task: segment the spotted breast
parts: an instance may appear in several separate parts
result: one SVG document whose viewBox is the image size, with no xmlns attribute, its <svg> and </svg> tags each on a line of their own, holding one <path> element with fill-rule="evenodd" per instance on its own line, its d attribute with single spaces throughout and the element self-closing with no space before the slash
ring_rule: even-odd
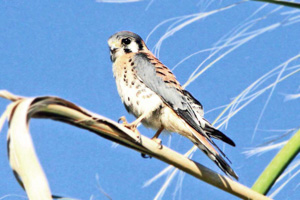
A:
<svg viewBox="0 0 300 200">
<path fill-rule="evenodd" d="M 136 117 L 138 117 L 145 113 L 150 113 L 141 122 L 148 127 L 155 128 L 160 128 L 161 124 L 160 120 L 154 116 L 158 116 L 163 106 L 163 102 L 159 96 L 145 85 L 144 82 L 137 77 L 136 67 L 136 63 L 134 61 L 134 54 L 126 54 L 121 57 L 121 59 L 117 59 L 113 65 L 113 71 L 117 87 L 118 92 L 125 107 L 128 112 L 133 114 Z"/>
</svg>

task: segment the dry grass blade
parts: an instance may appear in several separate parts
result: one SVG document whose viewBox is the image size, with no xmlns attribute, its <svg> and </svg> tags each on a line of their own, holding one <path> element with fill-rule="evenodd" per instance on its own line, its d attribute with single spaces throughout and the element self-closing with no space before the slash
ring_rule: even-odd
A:
<svg viewBox="0 0 300 200">
<path fill-rule="evenodd" d="M 14 105 L 14 109 L 15 117 L 20 113 L 16 112 L 24 106 L 29 110 L 28 114 L 21 113 L 24 121 L 19 123 L 13 126 L 19 126 L 23 131 L 28 129 L 27 121 L 28 123 L 30 117 L 41 118 L 48 118 L 68 123 L 88 130 L 100 136 L 123 145 L 130 148 L 156 158 L 162 161 L 172 165 L 181 170 L 192 175 L 197 178 L 243 199 L 270 199 L 252 190 L 247 187 L 232 180 L 224 176 L 220 175 L 209 169 L 170 149 L 164 146 L 160 149 L 156 143 L 150 139 L 142 135 L 139 140 L 135 133 L 121 125 L 113 121 L 101 116 L 88 111 L 68 101 L 55 97 L 37 97 L 39 98 L 27 99 L 18 99 Z M 32 179 L 37 179 L 37 177 L 32 175 L 32 171 L 26 171 L 26 173 L 19 174 L 25 186 L 25 188 L 28 193 L 25 178 Z M 15 130 L 11 123 L 9 132 L 12 136 Z M 10 144 L 16 144 L 11 140 L 18 140 L 15 135 L 10 138 Z M 12 165 L 15 166 L 21 163 L 16 162 Z M 0 90 L 0 96 L 5 97 Z M 28 131 L 27 134 L 22 134 L 30 137 Z M 47 193 L 49 198 L 50 193 L 50 189 Z M 31 148 L 33 148 L 33 144 L 31 142 Z M 18 124 L 23 122 L 22 126 Z M 28 161 L 22 160 L 23 163 Z M 25 136 L 17 136 L 21 138 Z M 27 159 L 25 155 L 23 159 Z M 14 117 L 10 117 L 11 120 Z M 36 155 L 35 158 L 37 160 Z"/>
<path fill-rule="evenodd" d="M 283 6 L 287 6 L 289 7 L 296 8 L 300 9 L 300 3 L 290 1 L 274 0 L 253 0 L 255 1 L 259 1 L 269 3 L 275 4 Z"/>
</svg>

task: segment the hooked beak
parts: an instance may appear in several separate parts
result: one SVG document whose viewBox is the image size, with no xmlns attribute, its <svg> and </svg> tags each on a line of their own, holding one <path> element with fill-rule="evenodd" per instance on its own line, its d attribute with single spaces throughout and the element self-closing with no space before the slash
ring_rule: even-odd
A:
<svg viewBox="0 0 300 200">
<path fill-rule="evenodd" d="M 110 48 L 110 54 L 114 54 L 116 52 L 117 48 Z"/>
<path fill-rule="evenodd" d="M 117 44 L 118 46 L 117 42 L 115 42 L 111 40 L 108 41 L 108 42 L 110 50 L 110 58 L 113 63 L 116 59 L 116 57 L 115 53 L 116 53 L 118 49 Z"/>
<path fill-rule="evenodd" d="M 118 46 L 117 42 L 110 39 L 108 42 L 109 48 L 110 46 L 110 51 L 111 53 L 115 53 L 118 48 Z"/>
<path fill-rule="evenodd" d="M 115 54 L 117 50 L 117 48 L 114 48 L 110 47 L 110 58 L 113 63 L 116 59 L 116 55 Z"/>
</svg>

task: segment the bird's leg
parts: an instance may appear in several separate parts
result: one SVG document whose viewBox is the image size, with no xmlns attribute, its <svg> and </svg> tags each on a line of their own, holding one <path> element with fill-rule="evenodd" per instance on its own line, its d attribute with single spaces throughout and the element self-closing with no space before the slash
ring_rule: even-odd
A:
<svg viewBox="0 0 300 200">
<path fill-rule="evenodd" d="M 138 131 L 137 129 L 137 125 L 146 117 L 148 113 L 144 113 L 134 121 L 132 123 L 128 123 L 125 117 L 126 116 L 122 116 L 118 121 L 122 121 L 124 126 L 129 129 L 136 133 L 137 134 L 137 138 L 140 138 L 140 134 L 141 135 Z"/>
<path fill-rule="evenodd" d="M 157 143 L 159 144 L 159 148 L 161 149 L 162 148 L 162 144 L 161 139 L 158 138 L 161 133 L 164 129 L 164 128 L 162 125 L 151 139 Z"/>
<path fill-rule="evenodd" d="M 125 116 L 120 117 L 120 120 L 119 118 L 118 122 L 122 121 L 123 122 L 122 124 L 127 128 L 133 130 L 135 130 L 138 124 L 144 119 L 147 114 L 148 113 L 145 113 L 143 114 L 134 121 L 132 123 L 128 123 L 125 117 Z"/>
<path fill-rule="evenodd" d="M 161 133 L 164 129 L 164 128 L 162 125 L 151 139 L 152 140 L 157 143 L 158 143 L 159 146 L 157 147 L 160 149 L 162 149 L 162 143 L 160 139 L 158 138 Z M 147 155 L 143 153 L 140 155 L 144 158 L 152 158 L 151 156 L 147 156 Z"/>
</svg>

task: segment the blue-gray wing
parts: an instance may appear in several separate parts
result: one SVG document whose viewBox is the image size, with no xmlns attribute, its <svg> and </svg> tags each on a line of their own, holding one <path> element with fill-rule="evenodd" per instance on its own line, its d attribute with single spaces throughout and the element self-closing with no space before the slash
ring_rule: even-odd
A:
<svg viewBox="0 0 300 200">
<path fill-rule="evenodd" d="M 210 137 L 213 137 L 222 140 L 227 143 L 234 146 L 234 142 L 224 134 L 216 129 L 208 122 L 203 118 L 203 108 L 200 102 L 195 99 L 190 93 L 182 88 L 171 71 L 165 66 L 156 58 L 153 55 L 144 53 L 139 53 L 134 56 L 135 69 L 137 73 L 138 78 L 149 88 L 153 91 L 172 109 L 186 122 L 198 132 L 206 137 L 210 142 L 216 146 Z"/>
<path fill-rule="evenodd" d="M 185 98 L 177 87 L 174 87 L 174 83 L 179 85 L 176 80 L 176 78 L 174 82 L 170 82 L 170 76 L 174 76 L 170 70 L 166 71 L 167 68 L 160 63 L 157 59 L 153 60 L 149 59 L 147 54 L 141 53 L 135 55 L 134 61 L 138 78 L 148 87 L 152 90 L 158 95 L 169 105 L 174 109 L 187 109 L 187 104 Z M 158 65 L 162 65 L 164 68 L 157 70 Z"/>
</svg>

